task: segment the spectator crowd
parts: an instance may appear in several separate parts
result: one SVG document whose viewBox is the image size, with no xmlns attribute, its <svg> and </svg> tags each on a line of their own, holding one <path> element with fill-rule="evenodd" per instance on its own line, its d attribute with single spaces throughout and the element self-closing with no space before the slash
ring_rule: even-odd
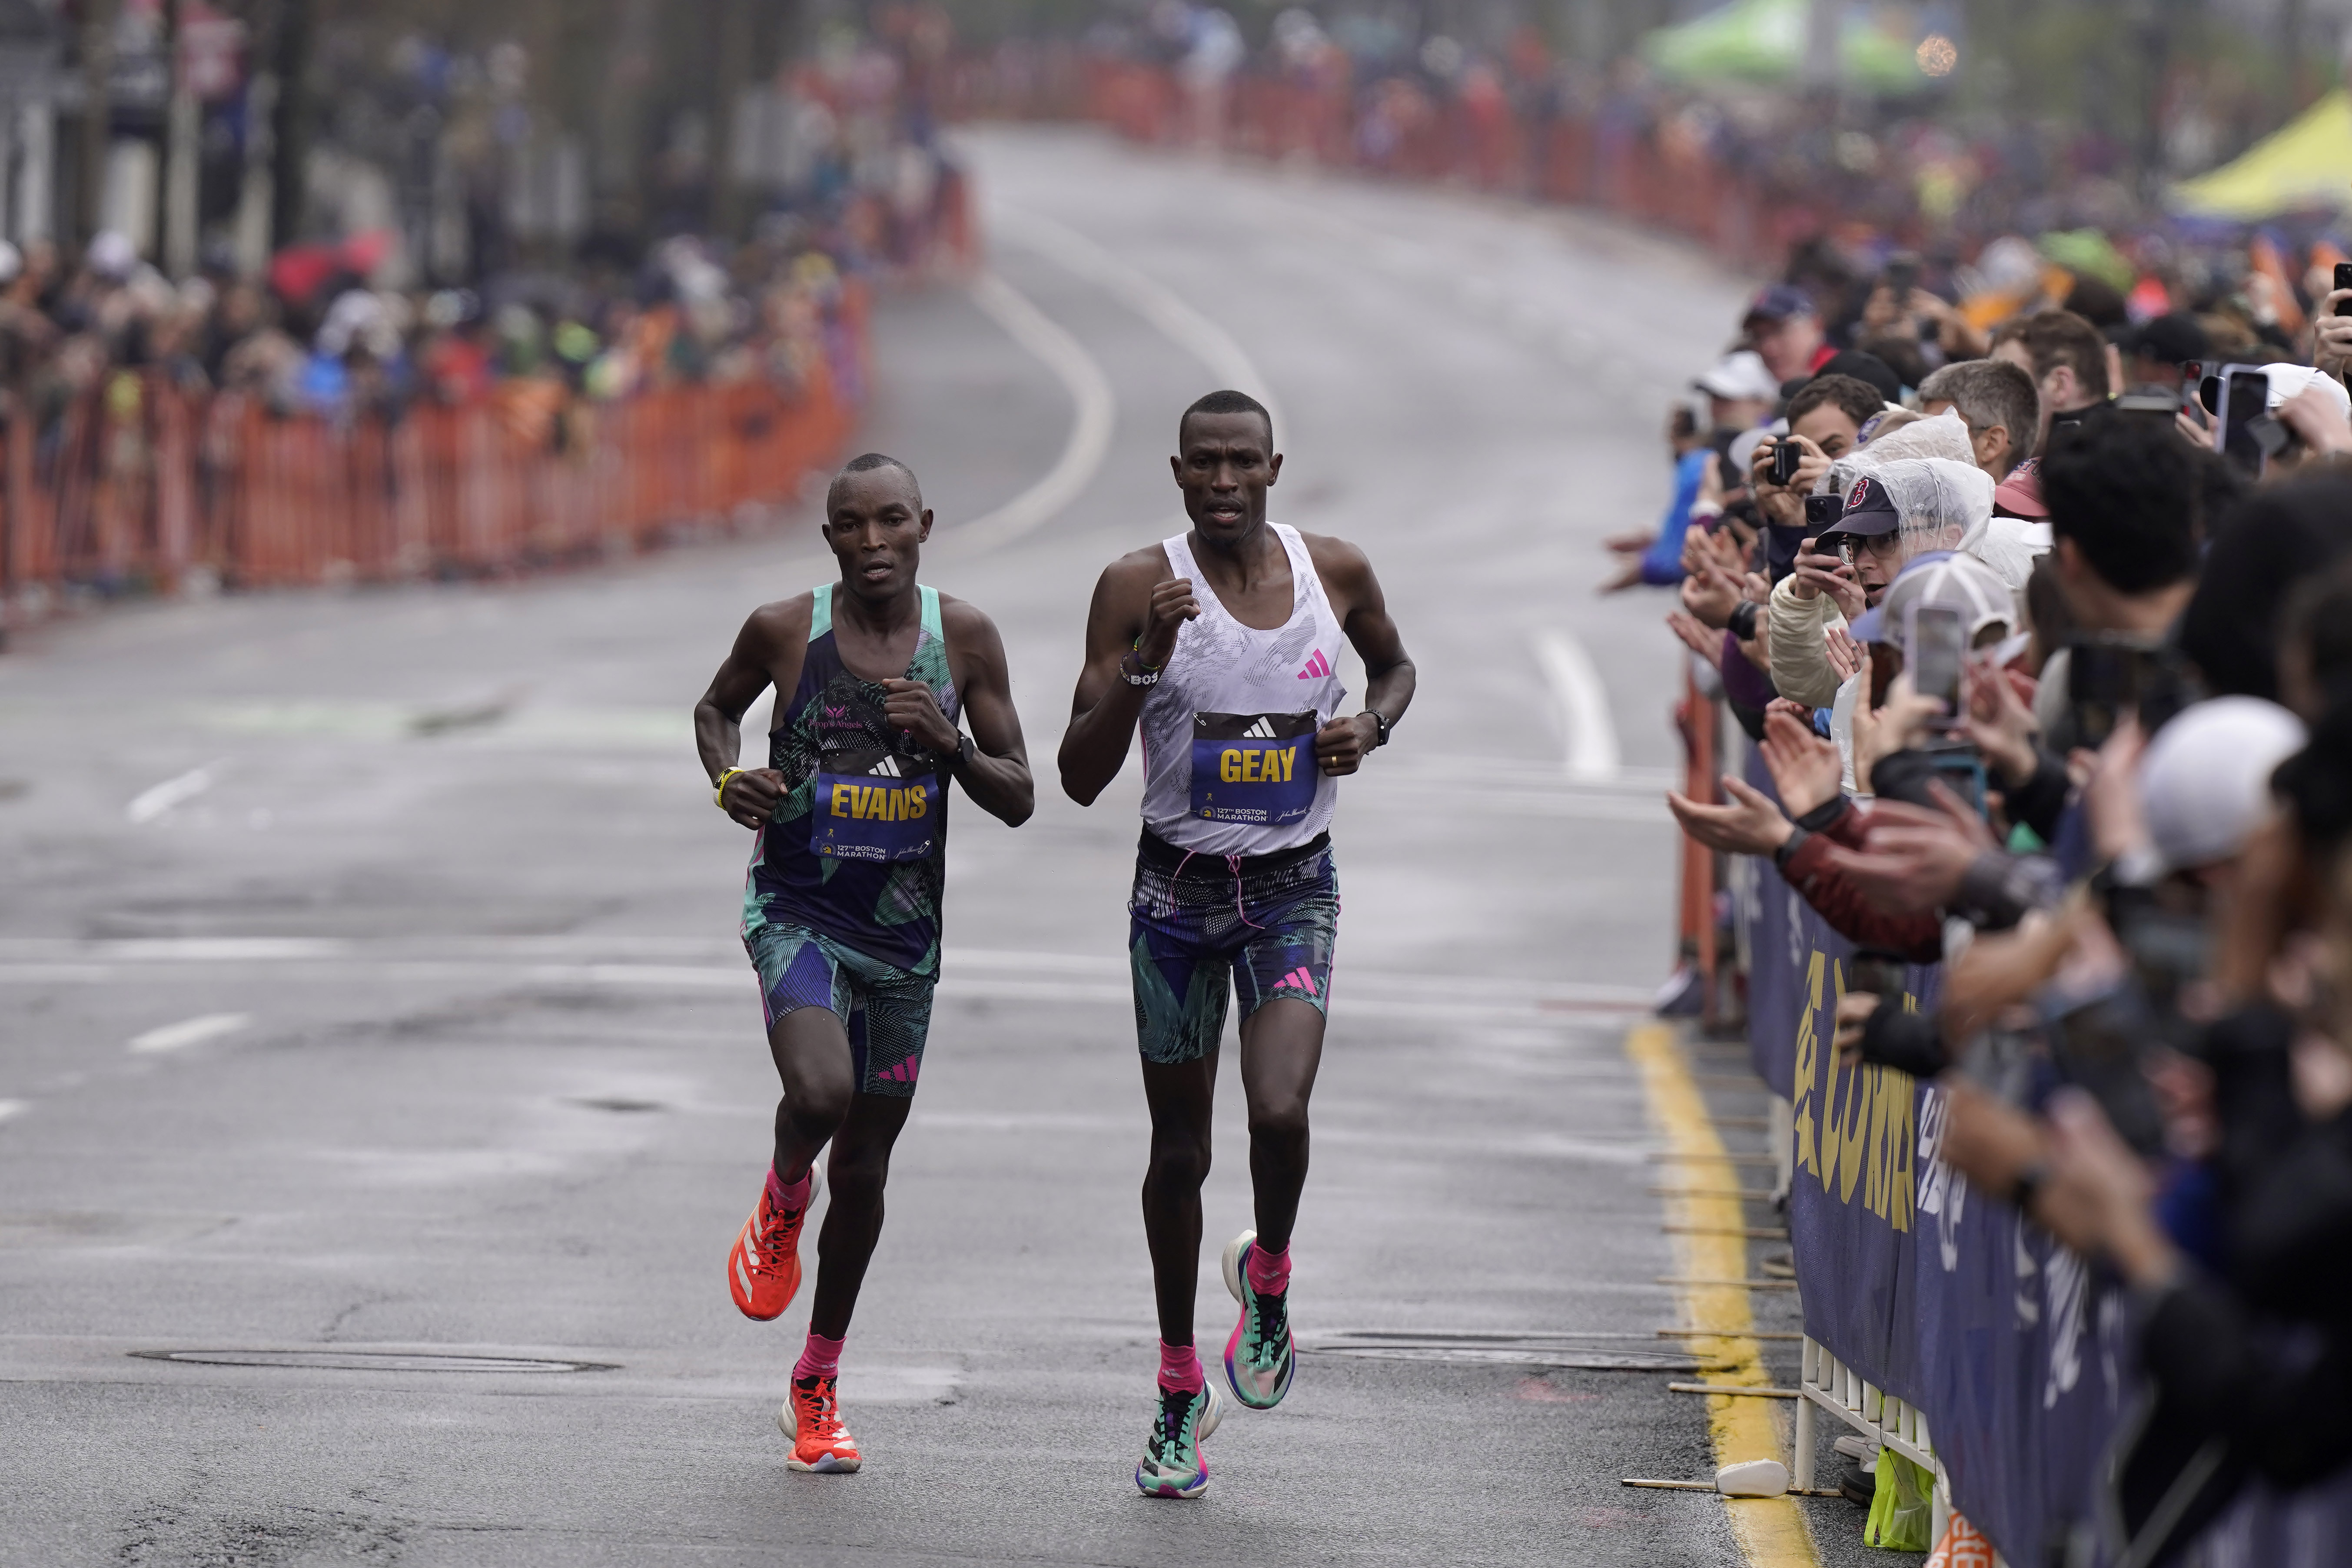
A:
<svg viewBox="0 0 2352 1568">
<path fill-rule="evenodd" d="M 2119 1436 L 2105 1487 L 2125 1561 L 2167 1562 L 2250 1487 L 2288 1495 L 2342 1471 L 2352 1444 L 2338 1410 L 2352 1375 L 2352 288 L 2282 288 L 2288 311 L 2253 321 L 2214 295 L 2135 320 L 2111 288 L 2023 299 L 2005 320 L 1979 320 L 1903 257 L 1850 288 L 1801 254 L 1787 279 L 1755 294 L 1736 338 L 1670 423 L 1674 497 L 1658 532 L 1618 539 L 1609 587 L 1670 586 L 1696 684 L 1748 737 L 1759 767 L 1667 802 L 1697 852 L 1761 859 L 1853 949 L 1835 1012 L 1835 1051 L 1930 1082 L 1943 1101 L 1942 1163 L 2086 1258 L 2126 1305 L 2146 1404 Z"/>
<path fill-rule="evenodd" d="M 967 265 L 972 239 L 963 177 L 934 133 L 922 64 L 943 48 L 842 34 L 748 99 L 740 162 L 767 184 L 743 238 L 727 241 L 662 222 L 644 251 L 602 230 L 575 244 L 506 242 L 475 247 L 487 270 L 436 287 L 409 286 L 422 260 L 385 228 L 282 248 L 260 275 L 240 275 L 224 251 L 186 277 L 168 278 L 122 234 L 104 230 L 70 253 L 46 240 L 0 245 L 0 427 L 9 482 L 0 489 L 0 628 L 37 619 L 65 595 L 207 581 L 259 582 L 507 568 L 527 558 L 593 550 L 774 494 L 794 464 L 820 461 L 865 395 L 865 299 L 872 281 Z"/>
<path fill-rule="evenodd" d="M 368 237 L 281 261 L 268 281 L 204 273 L 174 283 L 140 258 L 121 235 L 101 231 L 69 266 L 53 244 L 0 245 L 0 376 L 12 400 L 48 426 L 63 405 L 120 372 L 155 374 L 186 393 L 236 393 L 282 414 L 394 416 L 417 398 L 457 404 L 496 396 L 541 405 L 572 397 L 606 401 L 660 385 L 770 375 L 788 384 L 803 379 L 843 311 L 844 274 L 825 247 L 761 238 L 728 251 L 690 236 L 662 241 L 635 277 L 510 274 L 484 287 L 417 290 L 372 287 L 367 278 L 378 251 Z"/>
</svg>

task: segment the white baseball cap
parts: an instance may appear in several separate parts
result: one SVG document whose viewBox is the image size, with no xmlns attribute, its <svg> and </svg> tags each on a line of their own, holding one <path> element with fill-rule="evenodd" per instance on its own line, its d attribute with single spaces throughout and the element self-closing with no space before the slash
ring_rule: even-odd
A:
<svg viewBox="0 0 2352 1568">
<path fill-rule="evenodd" d="M 2147 825 L 2158 856 L 2168 871 L 2212 864 L 2233 857 L 2270 810 L 2270 778 L 2280 763 L 2305 745 L 2305 727 L 2292 712 L 2275 703 L 2247 696 L 2226 696 L 2189 706 L 2168 722 L 2150 740 L 2139 767 L 2137 782 Z"/>
<path fill-rule="evenodd" d="M 1727 354 L 1691 384 L 1715 398 L 1778 401 L 1780 384 L 1768 369 L 1759 354 L 1751 350 L 1739 350 Z"/>
<path fill-rule="evenodd" d="M 1960 612 L 1970 645 L 1986 627 L 1997 623 L 2014 630 L 2016 619 L 2015 598 L 1994 569 L 1974 556 L 1947 551 L 1924 553 L 1906 564 L 1887 589 L 1880 605 L 1865 611 L 1851 629 L 1857 642 L 1893 643 L 1903 636 L 1906 615 L 1913 605 L 1935 605 Z"/>
<path fill-rule="evenodd" d="M 2275 412 L 2284 403 L 2314 385 L 2324 387 L 2344 418 L 2352 419 L 2352 394 L 2336 376 L 2310 366 L 2274 363 L 2261 366 L 2267 378 L 2267 411 Z"/>
</svg>

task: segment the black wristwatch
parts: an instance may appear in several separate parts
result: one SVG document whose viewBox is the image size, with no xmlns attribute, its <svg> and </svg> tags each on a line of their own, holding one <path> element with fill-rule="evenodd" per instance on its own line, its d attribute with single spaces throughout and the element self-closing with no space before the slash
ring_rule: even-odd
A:
<svg viewBox="0 0 2352 1568">
<path fill-rule="evenodd" d="M 1727 628 L 1732 631 L 1737 640 L 1744 642 L 1753 640 L 1759 606 L 1754 601 L 1743 599 L 1729 615 Z"/>
<path fill-rule="evenodd" d="M 969 736 L 959 731 L 957 749 L 949 765 L 950 774 L 961 775 L 972 761 L 976 752 L 976 748 Z"/>
<path fill-rule="evenodd" d="M 1377 710 L 1366 709 L 1363 713 L 1374 719 L 1377 734 L 1376 749 L 1383 747 L 1390 742 L 1390 723 Z"/>
</svg>

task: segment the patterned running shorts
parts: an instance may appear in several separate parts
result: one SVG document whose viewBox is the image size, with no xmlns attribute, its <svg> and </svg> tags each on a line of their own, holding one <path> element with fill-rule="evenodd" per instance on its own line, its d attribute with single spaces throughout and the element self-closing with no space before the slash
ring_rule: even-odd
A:
<svg viewBox="0 0 2352 1568">
<path fill-rule="evenodd" d="M 1216 1047 L 1223 1031 L 1231 990 L 1238 990 L 1244 1020 L 1276 997 L 1295 997 L 1325 1013 L 1339 911 L 1339 889 L 1331 853 L 1326 844 L 1278 868 L 1232 868 L 1223 857 L 1196 855 L 1172 868 L 1149 846 L 1139 862 L 1130 904 L 1130 960 L 1139 1048 L 1145 1059 L 1164 1065 L 1198 1060 Z"/>
<path fill-rule="evenodd" d="M 747 936 L 745 944 L 760 977 L 768 1027 L 790 1012 L 811 1006 L 827 1008 L 843 1020 L 852 1052 L 854 1068 L 861 1092 L 903 1098 L 914 1095 L 930 1018 L 936 974 L 918 974 L 879 962 L 800 925 L 764 925 Z"/>
</svg>

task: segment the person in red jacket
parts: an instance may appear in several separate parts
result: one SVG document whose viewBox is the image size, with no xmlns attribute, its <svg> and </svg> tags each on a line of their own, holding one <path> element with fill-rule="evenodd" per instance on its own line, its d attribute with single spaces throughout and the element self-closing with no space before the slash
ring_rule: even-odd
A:
<svg viewBox="0 0 2352 1568">
<path fill-rule="evenodd" d="M 1832 847 L 1861 849 L 1870 813 L 1841 791 L 1842 765 L 1837 749 L 1787 711 L 1778 708 L 1767 714 L 1760 751 L 1780 798 L 1780 803 L 1730 774 L 1721 781 L 1733 804 L 1713 806 L 1668 792 L 1668 804 L 1685 832 L 1703 846 L 1722 851 L 1770 857 L 1790 884 L 1840 933 L 1862 948 L 1898 954 L 1912 963 L 1934 963 L 1942 957 L 1941 921 L 1932 914 L 1888 914 L 1874 909 L 1833 860 Z"/>
</svg>

